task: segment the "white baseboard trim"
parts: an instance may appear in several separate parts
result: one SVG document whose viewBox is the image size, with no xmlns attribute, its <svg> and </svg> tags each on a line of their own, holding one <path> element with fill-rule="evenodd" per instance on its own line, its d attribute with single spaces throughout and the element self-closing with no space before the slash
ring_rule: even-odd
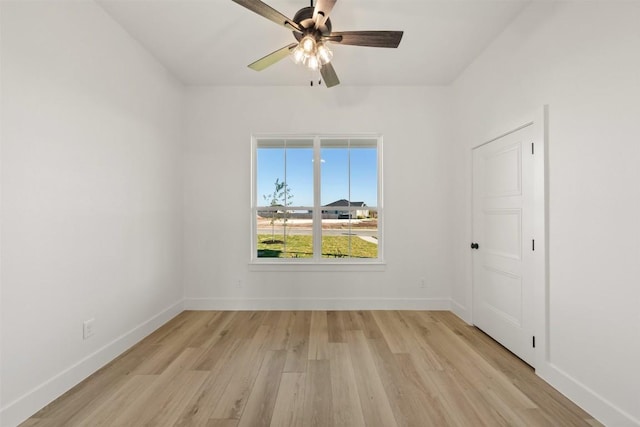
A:
<svg viewBox="0 0 640 427">
<path fill-rule="evenodd" d="M 631 427 L 633 426 L 640 427 L 640 421 L 636 418 L 619 408 L 579 381 L 572 377 L 554 364 L 548 362 L 542 367 L 536 367 L 536 374 L 603 424 L 608 426 Z"/>
<path fill-rule="evenodd" d="M 184 304 L 185 310 L 447 310 L 451 310 L 451 300 L 446 298 L 315 298 L 185 298 Z"/>
<path fill-rule="evenodd" d="M 452 299 L 451 302 L 451 311 L 462 320 L 466 322 L 468 324 L 472 324 L 471 320 L 471 316 L 468 309 L 464 306 L 456 301 Z"/>
<path fill-rule="evenodd" d="M 183 301 L 180 300 L 167 308 L 104 346 L 28 392 L 24 395 L 0 409 L 0 425 L 4 427 L 17 426 L 42 408 L 60 396 L 124 352 L 171 319 L 183 311 Z"/>
</svg>

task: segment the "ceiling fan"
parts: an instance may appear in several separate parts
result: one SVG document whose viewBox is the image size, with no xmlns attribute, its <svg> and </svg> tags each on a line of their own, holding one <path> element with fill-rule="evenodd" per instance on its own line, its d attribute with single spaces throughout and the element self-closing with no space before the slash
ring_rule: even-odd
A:
<svg viewBox="0 0 640 427">
<path fill-rule="evenodd" d="M 403 31 L 359 31 L 333 32 L 329 15 L 337 0 L 316 0 L 315 8 L 311 0 L 311 6 L 302 8 L 295 14 L 293 19 L 288 18 L 260 0 L 231 0 L 236 3 L 292 31 L 297 43 L 292 43 L 267 55 L 247 66 L 253 70 L 260 71 L 291 55 L 296 63 L 305 65 L 313 70 L 319 70 L 326 86 L 330 87 L 337 86 L 340 82 L 330 61 L 333 55 L 328 46 L 328 42 L 346 45 L 393 48 L 397 48 L 403 36 Z"/>
</svg>

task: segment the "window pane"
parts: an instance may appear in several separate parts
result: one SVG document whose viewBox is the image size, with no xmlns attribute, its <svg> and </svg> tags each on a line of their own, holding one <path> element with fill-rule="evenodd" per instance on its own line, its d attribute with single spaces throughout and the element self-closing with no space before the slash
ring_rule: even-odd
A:
<svg viewBox="0 0 640 427">
<path fill-rule="evenodd" d="M 258 141 L 257 154 L 256 177 L 257 183 L 256 202 L 258 206 L 313 206 L 313 140 L 307 139 L 283 140 L 277 139 L 263 139 Z"/>
<path fill-rule="evenodd" d="M 362 209 L 357 209 L 354 213 L 351 225 L 352 249 L 351 258 L 378 258 L 378 226 L 377 211 Z"/>
<path fill-rule="evenodd" d="M 257 218 L 257 258 L 313 258 L 313 250 L 312 210 L 259 210 Z"/>
<path fill-rule="evenodd" d="M 326 142 L 322 140 L 321 159 L 321 206 L 347 206 L 349 198 L 349 152 L 348 148 L 326 146 Z"/>
<path fill-rule="evenodd" d="M 374 207 L 378 205 L 377 200 L 377 185 L 378 181 L 377 170 L 377 148 L 352 146 L 350 150 L 350 170 L 351 174 L 350 185 L 350 192 L 352 205 L 363 205 Z"/>
<path fill-rule="evenodd" d="M 322 225 L 322 258 L 337 258 L 372 259 L 378 258 L 378 229 L 377 212 L 373 211 L 367 211 L 352 208 L 340 218 L 336 217 L 332 214 L 323 214 Z"/>
<path fill-rule="evenodd" d="M 286 206 L 313 206 L 313 148 L 287 148 L 286 153 L 286 180 L 289 196 Z"/>
<path fill-rule="evenodd" d="M 280 204 L 278 198 L 278 191 L 276 191 L 276 180 L 279 186 L 284 181 L 285 171 L 285 150 L 283 144 L 282 147 L 257 148 L 256 157 L 257 161 L 256 172 L 257 198 L 256 202 L 258 206 L 268 206 Z"/>
<path fill-rule="evenodd" d="M 377 154 L 377 141 L 369 139 L 321 139 L 322 174 L 321 179 L 322 184 L 321 205 L 329 207 L 336 206 L 377 206 L 378 163 Z"/>
</svg>

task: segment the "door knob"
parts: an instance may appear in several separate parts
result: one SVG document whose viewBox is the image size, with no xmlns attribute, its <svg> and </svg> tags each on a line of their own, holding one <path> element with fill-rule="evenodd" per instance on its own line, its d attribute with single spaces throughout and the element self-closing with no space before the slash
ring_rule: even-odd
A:
<svg viewBox="0 0 640 427">
<path fill-rule="evenodd" d="M 471 243 L 471 249 L 479 249 L 479 244 L 477 243 Z"/>
</svg>

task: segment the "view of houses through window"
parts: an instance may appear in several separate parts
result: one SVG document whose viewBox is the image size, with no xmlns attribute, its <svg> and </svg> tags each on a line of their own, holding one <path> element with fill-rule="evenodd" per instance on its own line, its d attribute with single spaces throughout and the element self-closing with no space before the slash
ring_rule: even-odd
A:
<svg viewBox="0 0 640 427">
<path fill-rule="evenodd" d="M 254 187 L 253 194 L 255 218 L 253 246 L 254 258 L 274 258 L 314 260 L 377 260 L 381 258 L 379 213 L 380 137 L 357 137 L 343 138 L 314 136 L 290 138 L 270 138 L 254 138 Z"/>
</svg>

